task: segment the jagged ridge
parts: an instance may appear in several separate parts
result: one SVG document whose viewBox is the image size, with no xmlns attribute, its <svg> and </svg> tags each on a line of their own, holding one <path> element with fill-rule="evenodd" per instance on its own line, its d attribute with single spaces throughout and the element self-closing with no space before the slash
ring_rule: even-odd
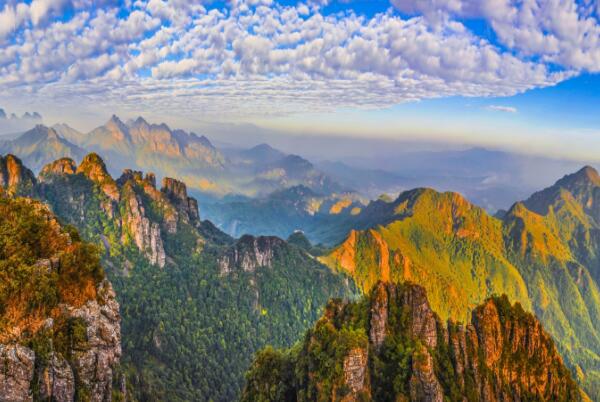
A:
<svg viewBox="0 0 600 402">
<path fill-rule="evenodd" d="M 488 299 L 474 310 L 471 324 L 465 326 L 450 321 L 446 327 L 430 308 L 423 288 L 409 283 L 400 285 L 377 283 L 369 295 L 358 302 L 348 303 L 334 300 L 330 302 L 323 316 L 298 347 L 284 352 L 268 349 L 258 354 L 248 374 L 242 401 L 271 400 L 303 401 L 318 400 L 365 401 L 430 401 L 441 402 L 445 400 L 480 401 L 504 401 L 533 400 L 574 401 L 582 398 L 579 390 L 557 352 L 551 339 L 533 315 L 524 312 L 519 304 L 511 305 L 506 297 Z"/>
</svg>

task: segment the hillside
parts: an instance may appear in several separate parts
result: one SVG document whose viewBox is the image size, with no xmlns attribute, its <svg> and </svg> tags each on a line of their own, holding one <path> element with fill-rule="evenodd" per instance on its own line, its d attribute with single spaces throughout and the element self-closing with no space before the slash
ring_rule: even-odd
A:
<svg viewBox="0 0 600 402">
<path fill-rule="evenodd" d="M 351 275 L 361 289 L 368 291 L 379 279 L 398 281 L 410 280 L 424 286 L 429 295 L 432 306 L 443 319 L 450 318 L 464 321 L 475 306 L 493 294 L 507 294 L 511 300 L 520 302 L 526 310 L 534 312 L 557 342 L 558 348 L 577 377 L 592 397 L 600 397 L 600 291 L 598 285 L 598 212 L 599 182 L 596 171 L 589 167 L 558 181 L 554 186 L 535 194 L 524 202 L 515 204 L 501 219 L 494 218 L 455 193 L 438 193 L 432 190 L 416 190 L 403 193 L 395 201 L 381 204 L 376 215 L 372 206 L 356 217 L 364 225 L 366 214 L 371 214 L 370 229 L 352 231 L 344 241 L 322 260 L 329 266 Z"/>
<path fill-rule="evenodd" d="M 282 347 L 291 345 L 299 334 L 315 322 L 329 297 L 351 297 L 356 293 L 353 284 L 345 275 L 333 273 L 302 249 L 278 238 L 245 236 L 235 240 L 200 218 L 197 201 L 188 195 L 186 184 L 177 180 L 165 177 L 159 187 L 153 174 L 126 169 L 117 180 L 112 177 L 102 159 L 96 154 L 90 154 L 78 165 L 71 159 L 60 159 L 44 167 L 33 190 L 36 196 L 46 201 L 62 220 L 77 227 L 84 237 L 104 249 L 103 262 L 118 294 L 123 320 L 123 367 L 127 380 L 129 394 L 138 399 L 174 401 L 201 400 L 229 401 L 238 397 L 243 383 L 243 374 L 249 365 L 253 353 L 267 344 L 274 344 Z"/>
<path fill-rule="evenodd" d="M 577 401 L 582 397 L 549 336 L 532 314 L 525 312 L 519 304 L 511 305 L 506 297 L 490 298 L 474 309 L 470 324 L 464 325 L 450 321 L 446 326 L 430 307 L 424 289 L 410 283 L 394 285 L 377 282 L 369 295 L 354 303 L 331 300 L 323 316 L 295 348 L 284 351 L 266 349 L 259 353 L 247 375 L 247 382 L 241 401 L 268 401 L 275 400 L 298 401 L 328 400 L 353 401 L 489 401 L 512 400 L 545 401 Z"/>
<path fill-rule="evenodd" d="M 104 401 L 123 397 L 119 384 L 118 364 L 121 355 L 119 307 L 110 283 L 105 278 L 101 265 L 97 248 L 82 241 L 74 227 L 62 227 L 45 205 L 27 198 L 8 198 L 6 193 L 0 190 L 0 360 L 3 368 L 0 372 L 0 401 L 46 400 L 69 401 L 77 400 Z"/>
</svg>

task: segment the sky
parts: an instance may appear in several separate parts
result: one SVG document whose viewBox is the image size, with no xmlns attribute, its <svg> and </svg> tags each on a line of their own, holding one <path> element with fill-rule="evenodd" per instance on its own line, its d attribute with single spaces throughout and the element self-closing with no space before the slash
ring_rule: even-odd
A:
<svg viewBox="0 0 600 402">
<path fill-rule="evenodd" d="M 46 124 L 65 122 L 83 131 L 104 123 L 113 113 L 126 118 L 141 115 L 151 122 L 166 122 L 174 127 L 210 131 L 211 126 L 227 124 L 258 127 L 277 133 L 417 140 L 476 145 L 586 160 L 599 160 L 600 134 L 600 76 L 600 4 L 594 0 L 242 0 L 220 1 L 150 0 L 38 0 L 26 1 L 0 0 L 0 107 L 9 113 L 41 112 Z"/>
</svg>

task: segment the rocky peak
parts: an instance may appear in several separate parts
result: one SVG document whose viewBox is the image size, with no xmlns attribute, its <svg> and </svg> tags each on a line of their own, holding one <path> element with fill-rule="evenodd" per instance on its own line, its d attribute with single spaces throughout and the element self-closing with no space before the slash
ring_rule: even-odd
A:
<svg viewBox="0 0 600 402">
<path fill-rule="evenodd" d="M 141 116 L 138 116 L 136 120 L 132 123 L 132 126 L 147 126 L 149 125 L 145 119 Z"/>
<path fill-rule="evenodd" d="M 162 187 L 161 191 L 167 195 L 170 199 L 176 202 L 186 202 L 188 197 L 187 194 L 187 189 L 186 184 L 178 180 L 171 178 L 165 177 L 162 182 Z"/>
<path fill-rule="evenodd" d="M 129 181 L 133 181 L 135 183 L 139 183 L 143 181 L 143 172 L 130 169 L 127 169 L 123 170 L 122 174 L 117 180 L 118 186 L 122 186 Z"/>
<path fill-rule="evenodd" d="M 145 179 L 144 180 L 150 184 L 154 188 L 156 188 L 156 177 L 154 173 L 150 172 L 145 175 Z"/>
<path fill-rule="evenodd" d="M 558 186 L 569 188 L 592 185 L 595 186 L 600 186 L 600 176 L 597 170 L 590 166 L 586 166 L 581 169 L 573 174 L 567 175 L 561 179 L 555 184 Z"/>
<path fill-rule="evenodd" d="M 19 158 L 11 154 L 9 154 L 4 157 L 0 156 L 0 188 L 6 190 L 9 194 L 18 195 L 27 194 L 32 188 L 36 181 L 35 177 L 29 169 L 25 167 Z"/>
</svg>

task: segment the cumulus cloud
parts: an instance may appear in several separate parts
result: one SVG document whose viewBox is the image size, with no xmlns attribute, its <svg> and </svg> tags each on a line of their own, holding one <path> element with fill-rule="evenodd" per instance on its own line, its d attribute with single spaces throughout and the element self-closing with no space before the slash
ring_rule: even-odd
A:
<svg viewBox="0 0 600 402">
<path fill-rule="evenodd" d="M 432 20 L 439 22 L 454 18 L 481 18 L 488 22 L 501 44 L 528 57 L 539 58 L 546 62 L 555 63 L 563 67 L 594 72 L 600 71 L 600 41 L 599 6 L 596 1 L 586 0 L 582 1 L 572 0 L 531 0 L 527 1 L 517 0 L 390 0 L 399 10 L 409 13 L 420 13 Z"/>
<path fill-rule="evenodd" d="M 272 0 L 233 0 L 221 8 L 215 8 L 210 1 L 140 0 L 126 2 L 75 0 L 35 0 L 30 4 L 10 2 L 0 13 L 0 63 L 0 97 L 40 97 L 49 102 L 100 105 L 120 109 L 147 107 L 149 112 L 155 111 L 223 116 L 281 115 L 307 111 L 322 111 L 340 108 L 379 108 L 413 100 L 451 96 L 508 96 L 534 88 L 552 85 L 577 73 L 573 63 L 556 66 L 563 58 L 560 41 L 543 45 L 514 38 L 516 51 L 506 50 L 470 32 L 460 19 L 480 15 L 494 22 L 498 35 L 510 47 L 509 33 L 503 33 L 502 23 L 535 27 L 510 0 L 392 0 L 397 8 L 414 16 L 408 18 L 387 9 L 370 17 L 348 10 L 325 15 L 322 7 L 327 1 L 309 1 L 287 7 Z M 579 23 L 576 19 L 560 28 L 551 23 L 554 14 L 547 14 L 540 26 L 545 34 L 556 30 L 565 39 Z M 55 17 L 57 12 L 67 6 L 75 10 L 69 18 Z M 495 13 L 506 7 L 508 16 Z M 580 56 L 582 60 L 589 55 L 584 51 Z M 578 59 L 574 52 L 570 60 Z"/>
</svg>

